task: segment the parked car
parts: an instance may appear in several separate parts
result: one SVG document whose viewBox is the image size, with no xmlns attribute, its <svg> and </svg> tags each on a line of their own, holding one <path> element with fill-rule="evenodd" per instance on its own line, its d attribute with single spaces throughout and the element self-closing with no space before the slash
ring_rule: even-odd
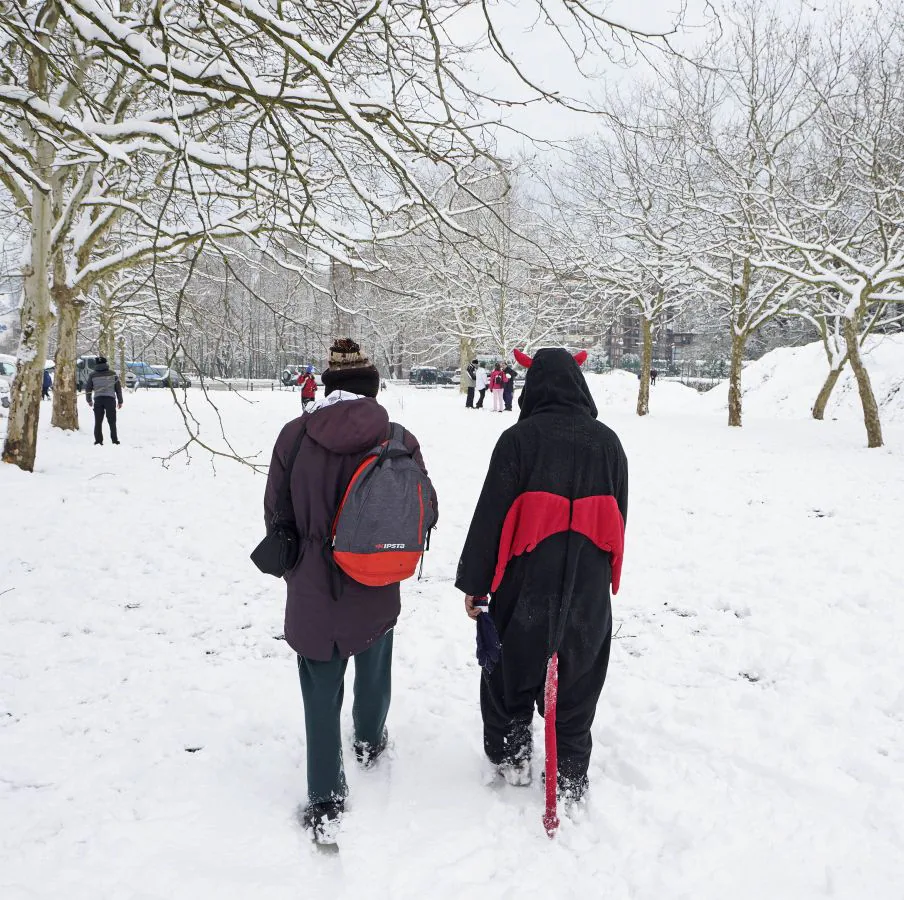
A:
<svg viewBox="0 0 904 900">
<path fill-rule="evenodd" d="M 280 379 L 281 383 L 285 386 L 289 386 L 296 385 L 299 375 L 306 370 L 308 364 L 293 364 L 287 366 L 281 374 Z M 317 384 L 322 385 L 321 377 L 315 367 L 314 373 Z"/>
<path fill-rule="evenodd" d="M 149 367 L 162 377 L 164 387 L 178 389 L 187 388 L 191 386 L 191 381 L 174 368 L 160 365 L 153 365 Z"/>
<path fill-rule="evenodd" d="M 128 371 L 132 372 L 136 379 L 135 383 L 137 387 L 153 388 L 165 388 L 164 377 L 146 362 L 127 362 L 126 365 Z"/>
<path fill-rule="evenodd" d="M 429 366 L 416 366 L 411 369 L 409 375 L 409 383 L 415 385 L 427 386 L 428 385 L 435 385 L 439 383 L 439 369 Z"/>
<path fill-rule="evenodd" d="M 16 368 L 16 362 L 15 357 L 7 355 L 0 355 L 0 404 L 4 409 L 8 409 L 10 405 L 10 390 L 12 381 L 15 376 Z"/>
<path fill-rule="evenodd" d="M 89 377 L 96 367 L 97 356 L 80 356 L 76 362 L 76 391 L 84 391 Z"/>
</svg>

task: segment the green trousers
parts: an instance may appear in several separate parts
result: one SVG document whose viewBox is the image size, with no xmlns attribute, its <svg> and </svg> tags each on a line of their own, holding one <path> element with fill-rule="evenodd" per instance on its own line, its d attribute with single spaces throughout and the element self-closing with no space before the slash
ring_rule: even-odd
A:
<svg viewBox="0 0 904 900">
<path fill-rule="evenodd" d="M 334 647 L 333 656 L 327 663 L 298 656 L 298 668 L 304 706 L 307 749 L 307 777 L 309 802 L 315 803 L 344 799 L 348 792 L 344 770 L 340 728 L 340 716 L 344 695 L 344 680 L 348 659 L 340 658 L 338 648 Z M 376 747 L 382 740 L 391 697 L 391 672 L 393 633 L 391 629 L 366 650 L 354 655 L 355 667 L 353 711 L 354 740 Z"/>
</svg>

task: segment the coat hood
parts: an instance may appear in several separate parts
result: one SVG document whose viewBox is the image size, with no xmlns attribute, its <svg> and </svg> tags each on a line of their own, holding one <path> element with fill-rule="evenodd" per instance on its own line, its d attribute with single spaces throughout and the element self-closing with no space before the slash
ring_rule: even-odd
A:
<svg viewBox="0 0 904 900">
<path fill-rule="evenodd" d="M 307 435 L 326 450 L 339 454 L 363 454 L 387 438 L 389 426 L 388 413 L 376 400 L 366 397 L 354 400 L 349 400 L 321 408 L 307 416 Z"/>
<path fill-rule="evenodd" d="M 97 374 L 104 374 L 110 371 L 109 364 L 106 362 L 102 363 L 96 363 L 93 371 Z"/>
<path fill-rule="evenodd" d="M 598 412 L 580 367 L 569 352 L 561 348 L 547 348 L 537 351 L 527 372 L 524 387 L 518 400 L 521 411 L 519 421 L 540 412 L 582 414 L 596 418 Z"/>
</svg>

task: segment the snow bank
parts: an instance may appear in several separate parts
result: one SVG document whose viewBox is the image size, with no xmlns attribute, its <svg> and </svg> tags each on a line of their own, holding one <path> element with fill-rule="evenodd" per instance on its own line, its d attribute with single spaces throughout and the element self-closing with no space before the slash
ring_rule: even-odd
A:
<svg viewBox="0 0 904 900">
<path fill-rule="evenodd" d="M 742 381 L 744 415 L 760 418 L 807 418 L 828 371 L 825 354 L 821 343 L 817 342 L 802 347 L 777 349 L 744 367 Z M 904 422 L 904 335 L 876 336 L 867 342 L 864 356 L 884 422 Z M 856 382 L 850 369 L 846 368 L 836 386 L 826 411 L 826 417 L 862 422 L 862 414 Z M 710 411 L 727 411 L 728 382 L 703 395 L 702 407 Z"/>
<path fill-rule="evenodd" d="M 586 379 L 599 409 L 601 419 L 605 420 L 607 411 L 632 412 L 636 407 L 639 382 L 636 374 L 623 370 L 615 370 L 601 375 L 586 373 Z M 651 386 L 650 409 L 652 415 L 659 413 L 688 413 L 701 411 L 700 394 L 694 389 L 677 382 L 665 381 L 660 379 L 656 385 Z"/>
</svg>

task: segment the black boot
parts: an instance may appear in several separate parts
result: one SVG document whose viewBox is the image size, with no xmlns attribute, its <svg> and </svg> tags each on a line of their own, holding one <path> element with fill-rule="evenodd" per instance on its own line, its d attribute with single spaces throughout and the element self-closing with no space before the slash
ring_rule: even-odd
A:
<svg viewBox="0 0 904 900">
<path fill-rule="evenodd" d="M 314 841 L 319 844 L 329 845 L 337 842 L 339 826 L 344 809 L 344 801 L 339 800 L 309 804 L 305 810 L 302 819 L 303 826 L 311 831 Z"/>
<path fill-rule="evenodd" d="M 375 765 L 377 761 L 387 748 L 388 744 L 388 730 L 384 729 L 381 741 L 375 746 L 365 741 L 355 741 L 353 746 L 356 758 L 363 768 L 368 769 Z"/>
</svg>

